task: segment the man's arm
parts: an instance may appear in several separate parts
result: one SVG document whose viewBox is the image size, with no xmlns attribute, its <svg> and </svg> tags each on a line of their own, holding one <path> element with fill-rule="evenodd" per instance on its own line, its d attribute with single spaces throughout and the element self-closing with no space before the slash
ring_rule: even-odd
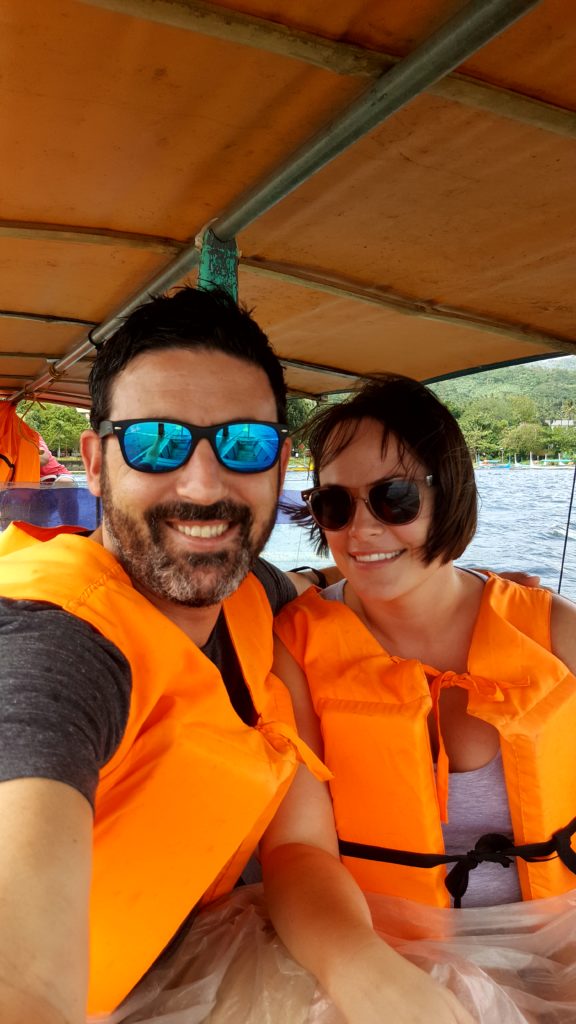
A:
<svg viewBox="0 0 576 1024">
<path fill-rule="evenodd" d="M 336 565 L 331 564 L 325 567 L 323 566 L 321 570 L 306 566 L 298 570 L 289 570 L 284 574 L 290 579 L 294 585 L 298 594 L 302 593 L 312 585 L 319 586 L 323 588 L 339 581 L 342 579 L 342 574 Z"/>
<path fill-rule="evenodd" d="M 2 823 L 2 841 L 0 845 L 0 893 L 2 925 L 0 929 L 0 1019 L 6 1024 L 85 1024 L 88 971 L 88 914 L 92 837 L 92 811 L 87 799 L 68 785 L 48 779 L 24 778 L 0 783 L 0 819 Z"/>
<path fill-rule="evenodd" d="M 4 1024 L 84 1024 L 88 966 L 88 907 L 92 838 L 92 801 L 100 769 L 117 750 L 127 719 L 130 694 L 130 672 L 123 655 L 88 624 L 47 603 L 0 600 L 0 820 L 3 824 L 0 842 L 0 1021 Z"/>
<path fill-rule="evenodd" d="M 572 673 L 576 675 L 576 604 L 554 593 L 552 600 L 551 627 L 551 642 L 553 653 L 569 668 Z"/>
<path fill-rule="evenodd" d="M 311 567 L 304 567 L 301 571 L 289 570 L 284 573 L 292 582 L 298 594 L 302 593 L 312 585 L 324 587 L 340 581 L 343 575 L 335 564 L 331 564 L 322 568 L 318 577 L 318 570 Z M 501 577 L 528 587 L 537 587 L 540 583 L 540 576 L 523 571 L 502 571 L 498 573 Z M 477 570 L 486 572 L 491 570 Z"/>
<path fill-rule="evenodd" d="M 475 567 L 475 571 L 484 573 L 493 572 L 502 578 L 519 584 L 529 588 L 534 588 L 540 586 L 540 576 L 526 571 L 517 570 L 499 571 L 486 568 Z"/>
</svg>

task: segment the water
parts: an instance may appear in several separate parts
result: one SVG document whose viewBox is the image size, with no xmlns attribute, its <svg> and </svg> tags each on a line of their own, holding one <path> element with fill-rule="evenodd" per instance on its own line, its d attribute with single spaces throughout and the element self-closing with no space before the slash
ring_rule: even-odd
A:
<svg viewBox="0 0 576 1024">
<path fill-rule="evenodd" d="M 479 566 L 496 570 L 522 570 L 538 574 L 543 585 L 557 591 L 574 469 L 547 468 L 543 469 L 482 469 L 475 472 L 480 498 L 478 533 L 458 563 L 467 567 Z M 300 565 L 323 566 L 331 562 L 315 555 L 304 529 L 284 522 L 276 526 L 264 553 L 268 559 L 283 570 Z M 576 506 L 572 512 L 561 593 L 576 601 Z M 287 474 L 285 490 L 298 492 L 313 483 L 305 472 L 292 471 Z M 74 474 L 78 483 L 85 484 L 85 474 Z"/>
<path fill-rule="evenodd" d="M 477 566 L 496 570 L 521 570 L 539 574 L 542 584 L 557 591 L 574 469 L 499 469 L 477 470 L 476 479 L 480 497 L 479 527 L 475 538 L 458 562 L 467 567 Z M 319 567 L 330 563 L 314 554 L 303 528 L 282 523 L 276 526 L 264 553 L 269 560 L 283 569 L 305 564 Z M 561 593 L 576 601 L 576 507 L 572 512 Z M 296 491 L 311 485 L 305 473 L 292 472 L 287 475 L 285 489 Z"/>
</svg>

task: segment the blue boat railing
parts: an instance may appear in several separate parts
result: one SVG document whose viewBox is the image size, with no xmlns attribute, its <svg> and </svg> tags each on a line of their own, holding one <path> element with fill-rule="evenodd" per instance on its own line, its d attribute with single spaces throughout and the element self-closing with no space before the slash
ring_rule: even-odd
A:
<svg viewBox="0 0 576 1024">
<path fill-rule="evenodd" d="M 65 525 L 80 526 L 87 530 L 95 530 L 101 520 L 100 501 L 85 487 L 55 487 L 36 484 L 2 484 L 0 488 L 0 530 L 4 529 L 13 521 L 23 521 L 37 526 L 50 528 Z M 300 490 L 287 489 L 282 492 L 280 501 L 297 507 L 302 505 Z M 281 525 L 290 523 L 289 514 L 281 507 L 277 514 L 276 522 Z"/>
<path fill-rule="evenodd" d="M 2 484 L 0 488 L 0 530 L 4 529 L 13 521 L 23 521 L 41 527 L 54 527 L 62 525 L 80 526 L 87 530 L 94 530 L 99 525 L 101 517 L 100 502 L 86 487 L 58 487 L 35 484 Z"/>
</svg>

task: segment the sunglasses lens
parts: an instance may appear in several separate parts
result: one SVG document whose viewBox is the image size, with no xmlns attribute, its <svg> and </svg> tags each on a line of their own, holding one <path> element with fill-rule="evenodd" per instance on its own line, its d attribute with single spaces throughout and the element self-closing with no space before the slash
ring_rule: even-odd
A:
<svg viewBox="0 0 576 1024">
<path fill-rule="evenodd" d="M 155 473 L 169 472 L 183 465 L 189 456 L 192 442 L 191 432 L 183 425 L 163 421 L 151 420 L 134 423 L 128 426 L 124 432 L 123 440 L 125 457 L 131 467 L 141 471 Z"/>
<path fill-rule="evenodd" d="M 349 521 L 353 512 L 353 499 L 345 488 L 335 485 L 316 492 L 311 496 L 310 507 L 313 515 L 320 527 L 325 530 L 339 530 L 344 528 Z"/>
<path fill-rule="evenodd" d="M 409 523 L 417 517 L 420 509 L 420 493 L 416 481 L 408 479 L 393 479 L 371 487 L 369 494 L 370 505 L 375 515 L 384 523 L 401 525 Z"/>
<path fill-rule="evenodd" d="M 217 433 L 215 439 L 215 448 L 219 459 L 226 468 L 238 473 L 256 473 L 270 469 L 278 459 L 280 444 L 279 434 L 273 426 L 257 422 L 241 422 L 224 425 Z"/>
</svg>

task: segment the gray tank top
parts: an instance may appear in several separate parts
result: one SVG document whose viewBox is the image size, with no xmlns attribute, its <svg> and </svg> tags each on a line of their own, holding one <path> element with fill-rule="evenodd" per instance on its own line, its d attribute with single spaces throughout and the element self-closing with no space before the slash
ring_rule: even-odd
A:
<svg viewBox="0 0 576 1024">
<path fill-rule="evenodd" d="M 512 827 L 500 751 L 495 758 L 486 765 L 474 771 L 459 773 L 451 772 L 449 778 L 448 813 L 449 822 L 442 826 L 446 854 L 465 853 L 472 849 L 479 837 L 487 833 L 500 833 L 512 837 Z M 522 900 L 517 868 L 515 863 L 506 868 L 498 864 L 482 863 L 470 872 L 468 889 L 462 901 L 462 907 L 489 906 L 518 902 Z M 341 580 L 322 591 L 323 599 L 343 602 L 345 580 Z"/>
</svg>

